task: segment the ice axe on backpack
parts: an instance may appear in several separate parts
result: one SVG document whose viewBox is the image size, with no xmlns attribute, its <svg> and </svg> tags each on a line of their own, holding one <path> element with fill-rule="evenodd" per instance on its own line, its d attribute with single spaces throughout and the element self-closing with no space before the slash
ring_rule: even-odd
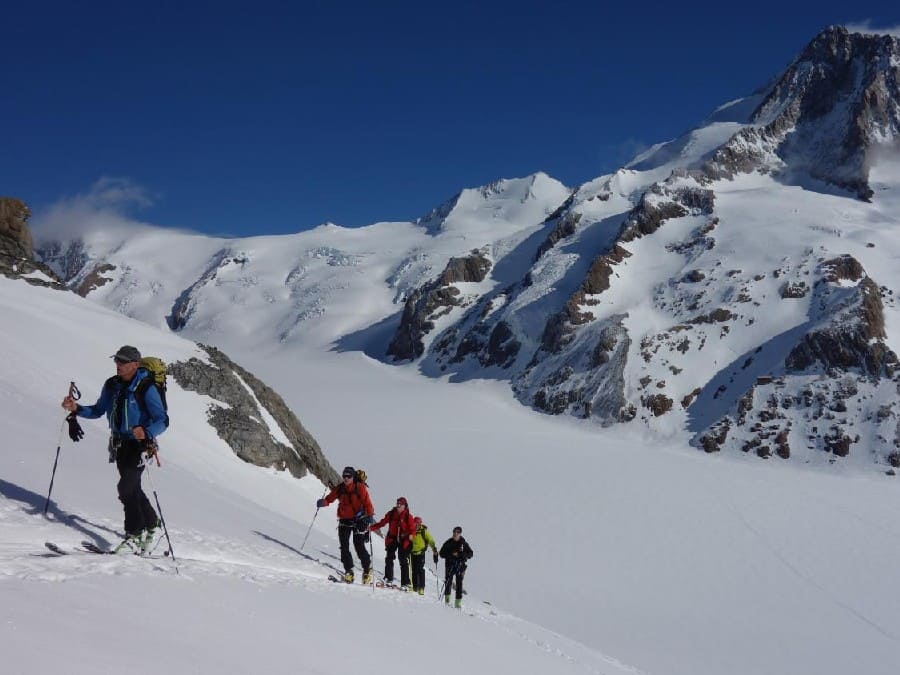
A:
<svg viewBox="0 0 900 675">
<path fill-rule="evenodd" d="M 50 499 L 55 478 L 61 446 L 64 427 L 68 423 L 70 439 L 74 442 L 80 441 L 84 434 L 82 429 L 77 421 L 77 417 L 74 412 L 69 414 L 65 417 L 61 426 L 58 441 L 51 477 L 51 479 L 43 513 L 46 515 L 49 509 Z M 71 380 L 67 396 L 77 401 L 81 398 L 81 393 L 73 381 Z"/>
</svg>

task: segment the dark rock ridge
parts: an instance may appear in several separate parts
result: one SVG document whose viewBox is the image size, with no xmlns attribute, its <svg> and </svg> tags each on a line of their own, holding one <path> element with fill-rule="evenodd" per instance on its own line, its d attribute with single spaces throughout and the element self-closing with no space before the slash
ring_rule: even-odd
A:
<svg viewBox="0 0 900 675">
<path fill-rule="evenodd" d="M 642 197 L 637 206 L 629 213 L 621 227 L 618 235 L 608 250 L 601 253 L 593 261 L 579 288 L 569 298 L 561 311 L 550 317 L 546 324 L 541 343 L 542 349 L 550 353 L 558 353 L 569 344 L 577 327 L 590 321 L 594 314 L 580 310 L 582 306 L 596 304 L 589 296 L 599 294 L 609 289 L 614 268 L 631 255 L 621 244 L 652 234 L 668 220 L 689 215 L 710 215 L 714 208 L 714 193 L 710 190 L 691 187 L 673 187 L 655 183 Z"/>
<path fill-rule="evenodd" d="M 409 360 L 417 358 L 424 353 L 424 338 L 435 326 L 434 321 L 454 307 L 461 305 L 460 292 L 453 284 L 468 282 L 482 282 L 491 268 L 491 261 L 480 250 L 473 250 L 469 256 L 458 258 L 451 258 L 438 278 L 416 290 L 407 298 L 400 323 L 388 347 L 387 354 L 397 360 Z"/>
<path fill-rule="evenodd" d="M 581 218 L 581 214 L 570 210 L 578 191 L 574 191 L 565 202 L 546 218 L 543 224 L 547 224 L 557 220 L 556 224 L 542 244 L 539 247 L 533 259 L 536 261 L 559 242 L 575 233 L 578 223 Z"/>
<path fill-rule="evenodd" d="M 895 37 L 849 33 L 844 27 L 834 26 L 821 32 L 802 52 L 771 89 L 751 117 L 752 126 L 741 131 L 715 153 L 702 171 L 709 179 L 732 178 L 735 174 L 769 169 L 769 158 L 775 156 L 793 170 L 803 171 L 816 178 L 853 192 L 863 199 L 870 200 L 873 194 L 868 182 L 868 151 L 885 139 L 897 138 L 900 133 L 900 71 L 896 64 L 900 58 L 900 41 Z"/>
<path fill-rule="evenodd" d="M 240 458 L 255 465 L 289 471 L 294 476 L 300 478 L 310 472 L 328 486 L 339 482 L 339 475 L 328 463 L 316 441 L 306 430 L 277 393 L 214 347 L 200 345 L 208 354 L 212 364 L 193 358 L 186 362 L 178 362 L 170 365 L 170 374 L 183 389 L 212 397 L 228 406 L 211 404 L 207 414 L 209 423 Z M 264 420 L 260 405 L 270 414 L 290 442 L 290 447 L 275 439 Z"/>
<path fill-rule="evenodd" d="M 43 263 L 35 260 L 31 233 L 27 223 L 31 213 L 27 205 L 20 200 L 3 196 L 0 200 L 0 274 L 13 279 L 22 279 L 32 285 L 48 287 L 64 291 L 65 286 L 50 267 Z"/>
<path fill-rule="evenodd" d="M 534 359 L 512 383 L 514 391 L 519 399 L 538 410 L 551 414 L 566 413 L 585 418 L 593 418 L 605 425 L 629 419 L 624 391 L 624 371 L 631 341 L 623 323 L 626 315 L 614 315 L 587 327 L 576 337 L 570 348 L 558 354 L 544 354 L 543 359 Z"/>
</svg>

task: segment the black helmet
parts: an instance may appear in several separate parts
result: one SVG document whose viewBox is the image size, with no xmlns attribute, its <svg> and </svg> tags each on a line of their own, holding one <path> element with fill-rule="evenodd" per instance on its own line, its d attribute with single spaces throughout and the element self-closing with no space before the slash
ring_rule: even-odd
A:
<svg viewBox="0 0 900 675">
<path fill-rule="evenodd" d="M 346 466 L 342 472 L 342 477 L 349 477 L 356 478 L 356 473 L 355 469 L 351 466 Z"/>
</svg>

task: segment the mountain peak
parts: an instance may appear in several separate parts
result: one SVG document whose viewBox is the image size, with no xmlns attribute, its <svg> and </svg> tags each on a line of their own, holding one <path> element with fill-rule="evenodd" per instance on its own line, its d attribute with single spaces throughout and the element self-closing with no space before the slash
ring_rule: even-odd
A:
<svg viewBox="0 0 900 675">
<path fill-rule="evenodd" d="M 750 119 L 752 125 L 737 134 L 715 154 L 707 167 L 707 173 L 714 178 L 732 176 L 736 173 L 761 169 L 795 177 L 803 174 L 853 192 L 862 199 L 870 200 L 874 193 L 869 186 L 870 153 L 878 147 L 890 144 L 900 136 L 900 41 L 889 35 L 875 35 L 851 32 L 842 26 L 830 26 L 818 34 L 774 83 Z"/>
<path fill-rule="evenodd" d="M 416 221 L 434 235 L 449 230 L 464 229 L 473 223 L 527 221 L 533 220 L 535 225 L 554 210 L 569 196 L 570 190 L 560 182 L 543 172 L 539 172 L 520 178 L 498 179 L 480 187 L 463 189 L 452 198 Z"/>
</svg>

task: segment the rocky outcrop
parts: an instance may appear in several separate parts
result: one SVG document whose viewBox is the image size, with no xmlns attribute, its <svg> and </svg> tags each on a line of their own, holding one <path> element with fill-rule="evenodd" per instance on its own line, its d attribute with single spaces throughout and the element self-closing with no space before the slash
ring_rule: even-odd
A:
<svg viewBox="0 0 900 675">
<path fill-rule="evenodd" d="M 255 465 L 289 471 L 294 476 L 300 478 L 310 472 L 328 486 L 339 481 L 338 473 L 328 463 L 315 439 L 309 434 L 278 394 L 250 373 L 232 361 L 221 351 L 213 347 L 200 345 L 208 354 L 211 364 L 192 357 L 189 361 L 171 364 L 168 371 L 182 389 L 209 396 L 216 400 L 207 411 L 209 423 L 240 458 Z M 287 445 L 275 437 L 266 420 L 267 415 L 273 419 L 291 445 Z"/>
<path fill-rule="evenodd" d="M 578 223 L 581 219 L 582 215 L 579 213 L 567 210 L 571 207 L 574 199 L 574 192 L 559 209 L 550 216 L 545 222 L 551 222 L 555 219 L 558 219 L 557 223 L 539 247 L 533 260 L 538 261 L 544 254 L 555 246 L 560 241 L 572 235 L 576 232 Z"/>
<path fill-rule="evenodd" d="M 809 319 L 806 330 L 787 354 L 782 368 L 773 374 L 756 377 L 755 384 L 739 397 L 732 411 L 695 438 L 694 443 L 708 452 L 727 446 L 765 458 L 798 458 L 809 463 L 823 456 L 829 461 L 859 455 L 874 457 L 877 463 L 891 465 L 900 448 L 900 430 L 895 402 L 900 372 L 897 355 L 887 347 L 882 294 L 889 294 L 867 276 L 860 262 L 847 254 L 818 264 L 818 280 L 812 288 Z M 865 447 L 857 447 L 864 434 L 867 439 Z"/>
<path fill-rule="evenodd" d="M 785 362 L 788 372 L 800 372 L 816 365 L 827 369 L 856 370 L 873 377 L 892 376 L 898 365 L 897 355 L 887 347 L 883 304 L 878 286 L 870 277 L 863 277 L 862 266 L 849 255 L 822 264 L 822 278 L 816 289 L 816 301 L 831 313 L 804 335 L 799 344 L 792 349 Z M 847 273 L 858 280 L 858 286 L 849 288 L 836 285 L 839 280 L 848 278 Z"/>
<path fill-rule="evenodd" d="M 628 419 L 624 373 L 631 341 L 624 326 L 625 315 L 614 315 L 585 328 L 583 332 L 573 337 L 574 342 L 563 352 L 556 354 L 545 353 L 542 359 L 534 359 L 523 372 L 513 380 L 513 389 L 519 399 L 539 410 L 551 414 L 567 413 L 579 417 L 594 419 L 605 425 Z"/>
<path fill-rule="evenodd" d="M 31 215 L 28 206 L 19 199 L 5 197 L 0 199 L 0 274 L 13 279 L 21 279 L 32 285 L 48 287 L 64 291 L 65 286 L 51 269 L 43 263 L 35 260 L 31 233 L 27 223 Z"/>
<path fill-rule="evenodd" d="M 83 297 L 85 297 L 94 290 L 103 286 L 113 280 L 103 274 L 116 270 L 116 266 L 106 263 L 102 263 L 97 265 L 88 273 L 84 276 L 79 284 L 75 287 L 74 291 Z"/>
<path fill-rule="evenodd" d="M 0 197 L 0 253 L 8 256 L 33 260 L 33 244 L 31 234 L 27 222 L 31 215 L 30 210 L 26 204 L 20 200 L 8 197 Z"/>
<path fill-rule="evenodd" d="M 803 51 L 770 90 L 750 119 L 753 125 L 741 131 L 715 153 L 702 170 L 709 179 L 730 178 L 737 174 L 760 170 L 780 170 L 779 163 L 853 192 L 862 199 L 871 199 L 873 193 L 868 183 L 869 151 L 878 145 L 900 137 L 900 39 L 887 35 L 880 36 L 849 33 L 844 27 L 832 26 L 820 33 Z"/>
<path fill-rule="evenodd" d="M 480 250 L 473 250 L 469 256 L 458 258 L 451 258 L 438 278 L 413 292 L 406 301 L 400 323 L 387 349 L 387 355 L 397 360 L 414 360 L 424 353 L 424 337 L 435 328 L 434 320 L 461 304 L 460 291 L 452 284 L 461 283 L 477 283 L 484 280 L 491 267 L 491 262 Z"/>
<path fill-rule="evenodd" d="M 713 191 L 694 187 L 654 184 L 641 198 L 640 202 L 626 217 L 615 240 L 608 249 L 594 259 L 578 289 L 569 297 L 562 310 L 547 320 L 540 345 L 545 352 L 558 353 L 570 343 L 577 327 L 591 321 L 593 313 L 580 309 L 599 302 L 589 296 L 601 294 L 610 288 L 610 280 L 614 273 L 614 268 L 632 255 L 622 244 L 656 232 L 667 220 L 692 215 L 710 215 L 714 208 L 715 199 Z"/>
</svg>

